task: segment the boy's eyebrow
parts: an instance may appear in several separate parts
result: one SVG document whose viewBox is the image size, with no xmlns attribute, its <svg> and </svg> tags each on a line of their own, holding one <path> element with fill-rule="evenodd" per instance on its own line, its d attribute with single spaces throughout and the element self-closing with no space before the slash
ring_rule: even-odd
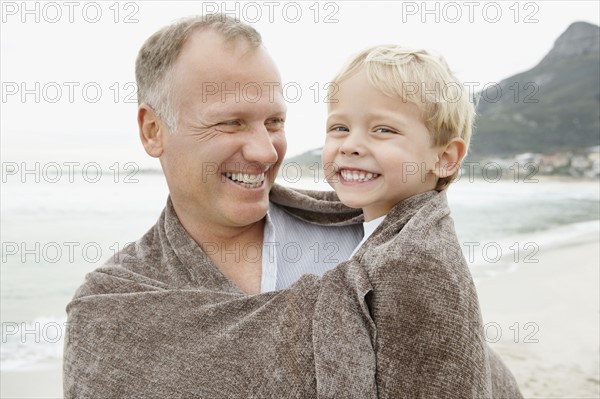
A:
<svg viewBox="0 0 600 399">
<path fill-rule="evenodd" d="M 337 124 L 340 123 L 342 124 L 347 123 L 348 119 L 345 113 L 341 112 L 335 112 L 328 114 L 325 123 L 326 126 L 329 127 L 329 125 L 333 123 Z"/>
<path fill-rule="evenodd" d="M 375 111 L 367 113 L 367 120 L 371 121 L 374 119 L 383 119 L 390 124 L 392 122 L 396 125 L 400 125 L 402 128 L 410 124 L 404 116 L 397 112 L 390 111 L 388 112 Z M 335 112 L 335 111 L 328 114 L 327 121 L 333 118 L 338 118 L 343 119 L 348 117 L 344 112 Z"/>
<path fill-rule="evenodd" d="M 330 112 L 332 113 L 328 113 L 327 119 L 329 120 L 330 118 L 337 117 L 343 117 L 344 115 L 344 113 L 342 112 Z"/>
</svg>

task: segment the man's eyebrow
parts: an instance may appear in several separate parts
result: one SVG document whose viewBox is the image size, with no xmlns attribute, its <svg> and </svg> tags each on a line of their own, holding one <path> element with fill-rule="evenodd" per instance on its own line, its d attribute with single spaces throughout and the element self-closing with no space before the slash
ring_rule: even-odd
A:
<svg viewBox="0 0 600 399">
<path fill-rule="evenodd" d="M 242 117 L 241 113 L 236 110 L 226 106 L 218 106 L 221 104 L 212 104 L 196 112 L 196 116 L 201 119 L 214 122 L 219 120 L 223 120 L 236 119 Z"/>
<path fill-rule="evenodd" d="M 282 109 L 284 110 L 276 111 L 269 115 L 273 116 L 286 116 L 287 114 L 287 109 Z"/>
<path fill-rule="evenodd" d="M 208 112 L 196 115 L 200 119 L 208 125 L 210 125 L 225 121 L 238 119 L 243 120 L 253 117 L 252 111 L 226 110 L 216 110 L 213 112 Z M 283 109 L 267 114 L 265 114 L 264 119 L 277 118 L 285 118 L 287 115 L 287 111 Z"/>
</svg>

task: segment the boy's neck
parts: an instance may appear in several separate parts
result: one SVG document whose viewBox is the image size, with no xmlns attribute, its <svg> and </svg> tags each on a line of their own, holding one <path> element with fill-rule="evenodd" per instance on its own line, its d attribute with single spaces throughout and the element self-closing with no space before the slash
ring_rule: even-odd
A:
<svg viewBox="0 0 600 399">
<path fill-rule="evenodd" d="M 435 188 L 428 188 L 411 196 L 399 200 L 392 206 L 383 207 L 373 204 L 369 206 L 362 208 L 363 212 L 364 221 L 369 222 L 388 214 L 390 210 L 400 203 L 414 197 L 430 191 L 435 191 Z"/>
</svg>

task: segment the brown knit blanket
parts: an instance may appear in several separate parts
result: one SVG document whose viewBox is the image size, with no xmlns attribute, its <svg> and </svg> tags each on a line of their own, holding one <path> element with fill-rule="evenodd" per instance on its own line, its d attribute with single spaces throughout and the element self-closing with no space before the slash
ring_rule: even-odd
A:
<svg viewBox="0 0 600 399">
<path fill-rule="evenodd" d="M 169 200 L 156 225 L 137 242 L 88 276 L 67 308 L 69 328 L 65 342 L 64 365 L 64 398 L 421 398 L 522 398 L 512 375 L 485 343 L 477 295 L 453 229 L 445 193 L 427 192 L 399 203 L 352 259 L 327 272 L 322 278 L 306 274 L 288 289 L 249 296 L 233 285 L 212 263 L 181 225 Z M 341 205 L 333 193 L 295 191 L 277 186 L 271 192 L 271 200 L 302 220 L 323 224 L 355 223 L 361 220 L 360 214 Z"/>
</svg>

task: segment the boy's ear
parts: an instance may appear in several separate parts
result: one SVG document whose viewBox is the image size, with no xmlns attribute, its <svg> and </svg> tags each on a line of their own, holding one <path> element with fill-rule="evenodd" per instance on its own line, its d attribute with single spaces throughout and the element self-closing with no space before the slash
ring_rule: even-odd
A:
<svg viewBox="0 0 600 399">
<path fill-rule="evenodd" d="M 434 172 L 439 179 L 453 175 L 458 169 L 466 153 L 467 146 L 463 139 L 456 137 L 449 141 L 449 143 L 442 147 L 438 153 L 438 162 L 436 165 Z"/>
<path fill-rule="evenodd" d="M 139 135 L 146 152 L 151 156 L 157 158 L 161 156 L 163 151 L 163 137 L 165 130 L 157 114 L 150 106 L 143 102 L 138 109 L 138 117 L 137 117 L 139 129 Z"/>
</svg>

